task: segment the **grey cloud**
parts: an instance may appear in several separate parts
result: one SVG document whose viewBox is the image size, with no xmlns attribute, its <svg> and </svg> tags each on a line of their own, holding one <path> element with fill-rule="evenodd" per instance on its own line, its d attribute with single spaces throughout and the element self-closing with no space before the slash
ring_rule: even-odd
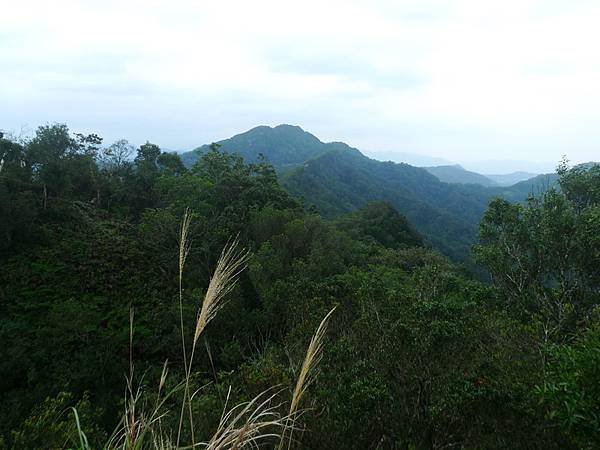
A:
<svg viewBox="0 0 600 450">
<path fill-rule="evenodd" d="M 301 45 L 295 42 L 281 43 L 270 46 L 262 52 L 262 61 L 271 71 L 307 75 L 329 75 L 339 77 L 351 82 L 364 82 L 375 88 L 383 88 L 399 90 L 411 90 L 425 85 L 429 80 L 426 76 L 408 68 L 394 70 L 378 68 L 370 55 L 375 49 L 348 48 L 350 46 L 336 46 L 320 43 L 316 41 L 305 42 Z M 399 56 L 402 51 L 398 51 Z"/>
<path fill-rule="evenodd" d="M 3 69 L 0 79 L 9 80 L 21 80 L 25 77 L 30 84 L 38 89 L 40 93 L 59 92 L 87 93 L 114 96 L 133 96 L 146 94 L 150 92 L 152 88 L 129 71 L 128 67 L 138 60 L 135 54 L 123 51 L 100 52 L 96 51 L 76 51 L 71 52 L 51 52 L 36 55 L 35 61 L 26 54 L 18 55 L 8 58 L 8 62 Z"/>
</svg>

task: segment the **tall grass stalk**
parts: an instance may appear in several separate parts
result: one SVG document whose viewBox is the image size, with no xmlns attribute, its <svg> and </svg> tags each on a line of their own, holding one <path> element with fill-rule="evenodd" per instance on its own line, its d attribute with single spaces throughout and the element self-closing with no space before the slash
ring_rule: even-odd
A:
<svg viewBox="0 0 600 450">
<path fill-rule="evenodd" d="M 226 296 L 235 287 L 239 274 L 243 271 L 246 266 L 249 254 L 245 249 L 239 250 L 238 248 L 239 242 L 238 237 L 225 246 L 221 254 L 210 282 L 201 307 L 197 315 L 195 329 L 192 342 L 192 347 L 189 359 L 187 363 L 184 385 L 184 401 L 188 404 L 192 442 L 195 442 L 193 434 L 193 416 L 191 410 L 191 403 L 189 387 L 193 362 L 197 343 L 199 338 L 207 326 L 225 304 Z M 183 420 L 183 414 L 184 408 L 180 416 L 177 441 L 176 445 L 179 446 Z M 192 444 L 193 449 L 196 444 Z"/>
<path fill-rule="evenodd" d="M 182 348 L 185 376 L 182 382 L 164 392 L 168 374 L 168 361 L 164 362 L 158 385 L 158 394 L 151 411 L 146 413 L 145 400 L 141 387 L 134 389 L 135 368 L 133 363 L 134 311 L 130 308 L 129 353 L 129 373 L 126 377 L 125 411 L 119 424 L 103 448 L 105 450 L 141 450 L 149 447 L 160 450 L 203 447 L 207 450 L 238 450 L 248 446 L 257 448 L 267 439 L 279 439 L 279 448 L 283 446 L 286 435 L 289 431 L 289 448 L 300 412 L 299 406 L 306 390 L 313 380 L 313 373 L 322 357 L 322 348 L 328 322 L 335 308 L 324 317 L 309 344 L 293 393 L 287 416 L 279 412 L 285 405 L 275 399 L 282 393 L 271 388 L 264 391 L 249 401 L 228 409 L 231 387 L 227 395 L 217 430 L 208 442 L 195 442 L 191 401 L 196 393 L 190 393 L 191 374 L 197 342 L 209 323 L 226 303 L 226 296 L 235 286 L 239 275 L 246 266 L 249 254 L 246 250 L 238 249 L 239 242 L 237 238 L 226 245 L 221 254 L 197 316 L 190 352 L 188 357 L 184 328 L 183 295 L 182 283 L 185 264 L 191 248 L 189 237 L 191 214 L 186 209 L 181 226 L 179 240 L 179 302 Z M 184 392 L 175 444 L 171 439 L 171 435 L 163 433 L 161 421 L 168 413 L 164 405 L 182 388 Z M 80 450 L 89 450 L 90 446 L 81 425 L 77 411 L 73 408 Z M 186 404 L 189 417 L 191 445 L 180 447 Z"/>
<path fill-rule="evenodd" d="M 191 248 L 191 242 L 189 238 L 189 231 L 191 223 L 191 215 L 188 208 L 186 208 L 182 221 L 180 229 L 179 243 L 178 272 L 179 302 L 180 327 L 182 348 L 182 352 L 184 367 L 184 373 L 188 374 L 187 358 L 186 343 L 184 327 L 183 310 L 183 276 L 185 264 Z M 191 405 L 191 400 L 189 397 L 189 391 L 186 383 L 186 388 L 184 392 L 184 398 L 180 415 L 180 420 L 177 437 L 177 445 L 179 445 L 182 428 L 183 416 L 185 408 L 185 404 L 187 403 L 189 411 L 191 433 L 193 434 L 193 425 Z"/>
<path fill-rule="evenodd" d="M 318 365 L 322 358 L 322 350 L 328 322 L 331 316 L 337 307 L 337 306 L 330 310 L 328 314 L 323 318 L 311 339 L 304 358 L 291 399 L 288 418 L 294 418 L 299 412 L 299 406 L 305 392 L 312 382 L 316 366 Z M 283 447 L 284 440 L 287 430 L 287 426 L 283 431 L 280 442 L 279 449 Z M 293 427 L 289 427 L 290 435 L 288 444 L 289 449 L 292 441 Z"/>
<path fill-rule="evenodd" d="M 276 438 L 281 435 L 277 430 L 284 430 L 289 417 L 281 417 L 278 411 L 283 404 L 274 402 L 280 392 L 275 392 L 273 388 L 261 393 L 248 402 L 235 406 L 226 413 L 227 405 L 224 409 L 217 430 L 209 442 L 200 444 L 207 450 L 216 450 L 227 449 L 236 450 L 247 446 L 258 447 L 259 443 L 267 439 Z M 232 390 L 228 390 L 226 406 Z"/>
</svg>

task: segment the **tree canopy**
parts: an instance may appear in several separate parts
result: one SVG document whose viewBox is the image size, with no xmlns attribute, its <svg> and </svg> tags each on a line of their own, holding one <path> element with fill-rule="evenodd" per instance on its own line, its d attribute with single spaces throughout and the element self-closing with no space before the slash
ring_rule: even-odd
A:
<svg viewBox="0 0 600 450">
<path fill-rule="evenodd" d="M 199 342 L 191 382 L 193 423 L 180 426 L 184 439 L 210 440 L 228 404 L 244 403 L 272 386 L 280 386 L 277 396 L 292 393 L 306 348 L 323 317 L 333 309 L 314 381 L 307 388 L 291 447 L 300 449 L 543 448 L 569 449 L 596 448 L 600 445 L 599 341 L 600 337 L 600 173 L 598 167 L 559 168 L 560 186 L 521 204 L 501 199 L 492 200 L 481 220 L 474 258 L 491 276 L 485 283 L 432 248 L 410 221 L 410 214 L 384 196 L 334 220 L 324 218 L 281 186 L 276 170 L 261 157 L 250 163 L 213 145 L 188 169 L 177 155 L 148 142 L 136 149 L 123 139 L 105 147 L 99 135 L 72 134 L 65 125 L 41 126 L 30 141 L 19 143 L 0 138 L 0 346 L 0 448 L 79 448 L 77 425 L 69 408 L 74 407 L 92 449 L 104 444 L 118 423 L 123 406 L 124 377 L 133 359 L 145 402 L 154 405 L 153 386 L 172 387 L 188 367 L 182 361 L 181 335 L 190 343 L 196 318 L 222 249 L 236 239 L 249 252 L 247 266 Z M 183 392 L 167 399 L 160 426 L 176 435 Z M 183 216 L 189 218 L 184 269 L 180 246 Z M 136 313 L 132 332 L 129 323 L 131 309 Z M 395 172 L 398 167 L 368 169 Z M 349 199 L 337 197 L 340 207 Z"/>
</svg>

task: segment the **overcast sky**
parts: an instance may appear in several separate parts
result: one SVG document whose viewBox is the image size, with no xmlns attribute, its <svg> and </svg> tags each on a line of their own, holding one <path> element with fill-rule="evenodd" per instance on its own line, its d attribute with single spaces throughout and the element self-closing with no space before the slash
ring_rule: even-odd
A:
<svg viewBox="0 0 600 450">
<path fill-rule="evenodd" d="M 73 131 L 97 132 L 109 143 L 123 137 L 136 144 L 149 140 L 171 150 L 185 150 L 239 133 L 257 125 L 297 124 L 325 141 L 341 140 L 366 151 L 407 152 L 426 154 L 460 162 L 487 159 L 544 160 L 554 165 L 564 153 L 574 162 L 600 160 L 600 0 L 506 0 L 500 1 L 368 0 L 136 1 L 4 1 L 0 13 L 0 129 L 17 132 L 49 122 L 66 122 Z"/>
</svg>

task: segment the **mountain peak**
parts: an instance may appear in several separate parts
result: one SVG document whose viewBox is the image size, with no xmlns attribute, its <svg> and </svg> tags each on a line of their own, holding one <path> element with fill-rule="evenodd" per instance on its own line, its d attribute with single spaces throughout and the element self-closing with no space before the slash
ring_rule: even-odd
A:
<svg viewBox="0 0 600 450">
<path fill-rule="evenodd" d="M 279 124 L 274 126 L 264 125 L 259 125 L 237 135 L 242 135 L 250 133 L 261 132 L 294 132 L 299 134 L 304 133 L 308 133 L 298 125 L 284 124 Z"/>
<path fill-rule="evenodd" d="M 315 136 L 296 125 L 282 124 L 273 127 L 261 125 L 227 139 L 217 142 L 223 151 L 240 154 L 248 163 L 256 162 L 261 154 L 267 157 L 267 160 L 277 168 L 283 168 L 298 165 L 327 151 L 328 147 Z M 209 145 L 204 145 L 192 151 L 182 154 L 182 159 L 186 165 L 191 166 L 201 155 L 209 150 Z"/>
<path fill-rule="evenodd" d="M 306 131 L 301 128 L 301 127 L 297 125 L 285 124 L 279 124 L 272 128 L 275 129 L 286 130 L 302 132 L 302 133 L 306 133 Z"/>
</svg>

